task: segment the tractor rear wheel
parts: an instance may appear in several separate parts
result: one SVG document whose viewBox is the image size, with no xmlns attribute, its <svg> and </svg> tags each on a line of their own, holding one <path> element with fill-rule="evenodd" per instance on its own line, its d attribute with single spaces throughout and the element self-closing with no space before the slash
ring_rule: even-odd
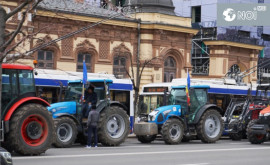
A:
<svg viewBox="0 0 270 165">
<path fill-rule="evenodd" d="M 177 119 L 168 119 L 162 126 L 161 131 L 162 137 L 166 144 L 179 144 L 182 140 L 184 133 L 184 127 L 181 121 Z"/>
<path fill-rule="evenodd" d="M 139 142 L 140 141 L 142 143 L 150 143 L 156 139 L 156 135 L 140 135 L 142 136 L 137 136 Z"/>
<path fill-rule="evenodd" d="M 221 137 L 223 130 L 223 126 L 222 119 L 220 113 L 216 110 L 211 109 L 209 110 L 208 110 L 202 115 L 197 127 L 197 130 L 198 136 L 201 140 L 202 142 L 207 143 L 215 143 Z"/>
<path fill-rule="evenodd" d="M 248 140 L 249 140 L 251 144 L 260 144 L 266 141 L 266 135 L 262 134 L 256 134 L 252 133 L 251 127 L 255 124 L 257 124 L 258 120 L 259 119 L 255 119 L 255 120 L 250 121 L 247 127 L 247 134 Z"/>
<path fill-rule="evenodd" d="M 76 124 L 73 119 L 72 119 L 68 117 L 61 117 L 60 119 L 56 119 L 54 122 L 56 134 L 55 142 L 52 144 L 56 147 L 61 148 L 66 148 L 71 147 L 71 145 L 75 142 L 78 133 Z"/>
<path fill-rule="evenodd" d="M 117 146 L 124 142 L 128 135 L 130 130 L 130 124 L 128 116 L 126 112 L 122 107 L 116 106 L 112 106 L 109 108 L 105 109 L 101 112 L 98 127 L 98 136 L 101 143 L 105 146 Z"/>
<path fill-rule="evenodd" d="M 25 155 L 38 155 L 45 152 L 46 150 L 50 148 L 54 138 L 54 130 L 53 121 L 51 116 L 45 106 L 38 104 L 30 103 L 32 104 L 27 104 L 22 106 L 18 109 L 16 111 L 13 115 L 10 121 L 10 131 L 8 135 L 8 143 L 14 151 L 20 154 Z"/>
</svg>

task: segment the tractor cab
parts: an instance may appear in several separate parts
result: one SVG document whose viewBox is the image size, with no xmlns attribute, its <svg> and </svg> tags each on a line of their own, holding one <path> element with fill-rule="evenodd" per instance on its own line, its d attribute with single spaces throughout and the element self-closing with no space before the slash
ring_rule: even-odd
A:
<svg viewBox="0 0 270 165">
<path fill-rule="evenodd" d="M 15 103 L 23 98 L 28 97 L 34 97 L 36 96 L 34 79 L 33 74 L 33 70 L 31 67 L 27 66 L 20 66 L 23 68 L 19 69 L 13 69 L 9 67 L 13 67 L 12 66 L 8 64 L 4 64 L 3 66 L 2 75 L 2 101 L 1 99 L 2 107 L 2 115 L 6 113 L 7 109 L 8 109 Z"/>
<path fill-rule="evenodd" d="M 81 80 L 73 80 L 68 82 L 68 87 L 66 88 L 65 93 L 64 102 L 61 102 L 53 104 L 47 109 L 51 112 L 52 112 L 53 118 L 57 118 L 65 113 L 69 115 L 79 115 L 79 117 L 82 113 L 82 98 L 83 88 L 83 84 Z M 109 84 L 112 83 L 112 80 L 106 79 L 108 80 L 98 79 L 87 80 L 86 90 L 89 86 L 93 86 L 95 89 L 94 91 L 97 95 L 98 102 L 97 103 L 97 108 L 102 108 L 108 104 L 106 103 L 110 100 L 109 89 Z M 103 107 L 99 105 L 104 104 Z"/>
<path fill-rule="evenodd" d="M 203 105 L 204 106 L 208 101 L 208 97 L 207 92 L 210 87 L 208 86 L 197 85 L 195 86 L 191 86 L 190 91 L 189 89 L 190 104 L 190 108 L 188 109 L 187 95 L 185 86 L 173 86 L 172 89 L 169 101 L 171 105 L 180 105 L 183 113 L 183 115 L 188 114 L 189 118 L 189 120 L 191 123 L 194 119 L 197 113 Z"/>
</svg>

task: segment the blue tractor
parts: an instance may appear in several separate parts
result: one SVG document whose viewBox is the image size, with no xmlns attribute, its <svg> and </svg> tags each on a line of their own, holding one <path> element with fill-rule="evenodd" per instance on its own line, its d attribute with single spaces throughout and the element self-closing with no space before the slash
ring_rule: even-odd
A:
<svg viewBox="0 0 270 165">
<path fill-rule="evenodd" d="M 145 143 L 149 143 L 155 140 L 156 136 L 159 134 L 161 134 L 166 144 L 177 144 L 183 141 L 188 141 L 190 138 L 197 137 L 203 142 L 208 143 L 213 143 L 217 141 L 221 136 L 223 131 L 223 125 L 221 115 L 222 109 L 217 106 L 213 104 L 208 104 L 208 92 L 209 86 L 201 85 L 191 86 L 189 91 L 190 101 L 190 106 L 188 106 L 185 86 L 173 86 L 169 96 L 168 103 L 164 106 L 154 109 L 147 117 L 143 116 L 139 118 L 139 122 L 134 125 L 134 132 L 140 142 Z"/>
<path fill-rule="evenodd" d="M 82 96 L 82 90 L 83 85 L 81 80 L 75 81 L 69 81 L 68 86 L 65 91 L 64 102 L 55 103 L 48 107 L 49 112 L 51 112 L 55 122 L 56 138 L 54 144 L 55 147 L 63 148 L 70 147 L 76 140 L 81 143 L 86 143 L 87 131 L 86 127 L 87 119 L 83 117 L 82 110 L 82 104 L 81 100 Z M 110 95 L 109 84 L 113 83 L 113 80 L 105 80 L 97 79 L 95 80 L 88 80 L 88 85 L 95 87 L 95 92 L 97 95 L 98 100 L 97 103 L 97 110 L 100 114 L 100 118 L 99 122 L 98 129 L 99 142 L 106 146 L 115 146 L 119 145 L 123 143 L 129 133 L 130 125 L 129 118 L 127 114 L 128 108 L 124 105 L 117 101 L 110 101 Z"/>
</svg>

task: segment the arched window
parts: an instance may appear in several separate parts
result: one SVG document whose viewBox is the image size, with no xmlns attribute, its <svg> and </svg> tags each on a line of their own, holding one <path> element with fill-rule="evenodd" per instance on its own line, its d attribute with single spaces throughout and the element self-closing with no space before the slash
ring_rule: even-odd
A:
<svg viewBox="0 0 270 165">
<path fill-rule="evenodd" d="M 38 56 L 37 58 L 39 63 L 38 64 L 38 68 L 45 69 L 54 69 L 54 52 L 49 50 L 39 50 L 38 52 Z"/>
<path fill-rule="evenodd" d="M 124 57 L 114 57 L 113 70 L 113 74 L 118 78 L 125 78 L 127 76 L 126 67 L 126 58 Z"/>
<path fill-rule="evenodd" d="M 83 60 L 85 57 L 86 68 L 87 66 L 87 72 L 91 72 L 92 71 L 91 66 L 92 66 L 91 63 L 91 54 L 87 53 L 80 53 L 78 54 L 77 63 L 77 72 L 82 72 L 83 70 Z"/>
<path fill-rule="evenodd" d="M 173 78 L 174 79 L 176 76 L 176 60 L 175 62 L 174 58 L 170 57 L 167 57 L 164 63 L 164 82 L 171 82 Z"/>
<path fill-rule="evenodd" d="M 234 78 L 240 73 L 241 73 L 241 69 L 240 69 L 239 65 L 235 64 L 233 65 L 232 65 L 227 74 L 229 76 L 227 77 Z"/>
</svg>

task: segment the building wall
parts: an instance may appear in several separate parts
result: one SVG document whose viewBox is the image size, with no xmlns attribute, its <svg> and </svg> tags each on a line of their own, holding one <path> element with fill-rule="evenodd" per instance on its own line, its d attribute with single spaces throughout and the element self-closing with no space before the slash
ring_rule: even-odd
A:
<svg viewBox="0 0 270 165">
<path fill-rule="evenodd" d="M 90 53 L 92 56 L 92 66 L 91 71 L 97 73 L 104 73 L 113 74 L 113 59 L 117 56 L 125 56 L 127 59 L 127 64 L 131 74 L 131 66 L 136 72 L 136 64 L 138 41 L 138 24 L 136 21 L 116 20 L 112 20 L 96 26 L 85 31 L 53 44 L 42 50 L 49 50 L 54 52 L 54 65 L 53 69 L 68 71 L 77 71 L 77 59 L 79 53 Z M 180 78 L 187 75 L 185 70 L 191 67 L 190 61 L 191 39 L 198 31 L 191 28 L 191 19 L 187 18 L 155 13 L 146 13 L 133 15 L 134 18 L 141 18 L 142 21 L 140 33 L 141 37 L 140 52 L 140 60 L 142 64 L 146 61 L 155 58 L 157 59 L 146 66 L 142 75 L 141 86 L 148 83 L 157 82 L 163 82 L 164 77 L 164 60 L 168 57 L 172 57 L 176 62 L 176 78 Z M 35 17 L 30 19 L 24 25 L 23 29 L 29 29 L 30 26 L 33 31 L 25 31 L 29 34 L 39 32 L 36 37 L 24 46 L 24 49 L 28 50 L 61 37 L 97 21 L 101 18 L 59 13 L 56 16 L 53 12 L 37 10 Z M 26 58 L 18 60 L 17 63 L 29 65 L 33 66 L 33 61 L 38 55 L 36 51 L 34 54 Z M 15 26 L 18 22 L 10 20 L 7 26 L 8 31 L 14 30 Z M 6 6 L 5 9 L 14 8 L 17 4 L 10 3 L 11 6 Z"/>
</svg>

